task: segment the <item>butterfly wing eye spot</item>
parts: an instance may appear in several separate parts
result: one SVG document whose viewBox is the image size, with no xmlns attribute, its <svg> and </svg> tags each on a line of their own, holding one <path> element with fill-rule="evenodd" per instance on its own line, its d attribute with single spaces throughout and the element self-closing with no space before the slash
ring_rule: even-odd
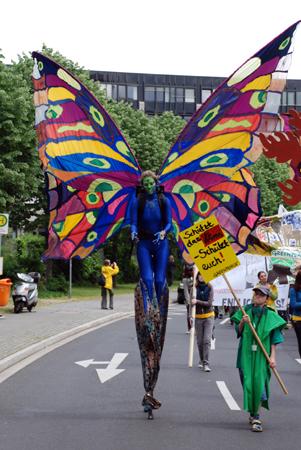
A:
<svg viewBox="0 0 301 450">
<path fill-rule="evenodd" d="M 200 119 L 198 123 L 198 127 L 202 128 L 208 126 L 208 125 L 218 114 L 220 109 L 220 105 L 218 105 L 206 112 L 206 114 Z"/>
<path fill-rule="evenodd" d="M 102 127 L 104 127 L 105 123 L 103 116 L 98 109 L 96 109 L 92 104 L 89 109 L 89 111 L 93 119 L 96 123 Z"/>
</svg>

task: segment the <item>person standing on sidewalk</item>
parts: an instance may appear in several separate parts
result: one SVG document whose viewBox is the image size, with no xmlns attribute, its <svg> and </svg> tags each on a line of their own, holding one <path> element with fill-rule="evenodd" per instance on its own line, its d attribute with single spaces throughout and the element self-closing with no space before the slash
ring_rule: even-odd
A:
<svg viewBox="0 0 301 450">
<path fill-rule="evenodd" d="M 167 283 L 169 287 L 172 286 L 174 279 L 174 274 L 176 267 L 175 260 L 173 255 L 169 255 L 166 273 Z"/>
<path fill-rule="evenodd" d="M 101 289 L 102 300 L 101 305 L 101 309 L 108 309 L 107 304 L 107 293 L 109 293 L 109 308 L 113 310 L 113 294 L 114 296 L 113 289 L 113 281 L 112 277 L 120 272 L 116 262 L 111 263 L 109 259 L 105 259 L 104 261 L 104 265 L 102 266 L 101 271 L 105 278 L 105 284 Z"/>
<path fill-rule="evenodd" d="M 198 366 L 206 372 L 210 372 L 211 370 L 209 364 L 209 356 L 211 345 L 211 341 L 214 322 L 213 295 L 213 288 L 211 284 L 205 282 L 199 271 L 196 278 L 196 298 L 191 300 L 191 305 L 196 305 L 195 326 L 198 350 L 199 351 L 200 361 Z"/>
<path fill-rule="evenodd" d="M 194 264 L 189 264 L 185 262 L 183 267 L 182 278 L 184 293 L 185 302 L 187 313 L 187 332 L 185 333 L 189 334 L 191 329 L 191 293 L 193 285 L 193 272 Z"/>
</svg>

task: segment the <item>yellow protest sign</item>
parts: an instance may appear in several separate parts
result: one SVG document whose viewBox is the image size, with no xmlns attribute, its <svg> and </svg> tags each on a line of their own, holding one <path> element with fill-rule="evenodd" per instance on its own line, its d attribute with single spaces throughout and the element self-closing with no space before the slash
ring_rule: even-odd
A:
<svg viewBox="0 0 301 450">
<path fill-rule="evenodd" d="M 209 217 L 180 232 L 180 235 L 185 245 L 187 250 L 191 256 L 203 277 L 205 282 L 209 282 L 211 280 L 240 265 L 240 263 L 235 253 L 227 239 L 219 223 L 214 215 Z"/>
</svg>

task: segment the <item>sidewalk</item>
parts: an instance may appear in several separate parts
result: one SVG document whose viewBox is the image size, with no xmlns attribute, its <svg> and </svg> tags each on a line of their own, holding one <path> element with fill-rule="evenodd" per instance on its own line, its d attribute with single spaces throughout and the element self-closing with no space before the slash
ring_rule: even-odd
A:
<svg viewBox="0 0 301 450">
<path fill-rule="evenodd" d="M 64 338 L 65 335 L 71 336 L 79 332 L 116 318 L 126 317 L 134 313 L 134 293 L 114 296 L 114 310 L 102 310 L 100 307 L 100 299 L 80 300 L 70 300 L 66 302 L 54 302 L 48 306 L 43 306 L 43 300 L 40 300 L 36 308 L 34 308 L 30 314 L 25 308 L 21 314 L 6 313 L 4 318 L 0 320 L 0 334 L 1 338 L 0 351 L 0 372 L 24 357 L 24 354 L 27 348 L 32 353 L 37 350 L 38 345 L 33 345 L 40 343 L 47 347 L 47 338 L 50 343 L 52 337 L 57 341 Z M 12 355 L 16 356 L 14 359 Z"/>
</svg>

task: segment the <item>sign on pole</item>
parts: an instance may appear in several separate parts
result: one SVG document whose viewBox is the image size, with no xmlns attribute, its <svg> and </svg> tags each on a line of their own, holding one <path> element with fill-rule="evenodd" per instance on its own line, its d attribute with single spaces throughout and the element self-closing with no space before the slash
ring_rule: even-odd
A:
<svg viewBox="0 0 301 450">
<path fill-rule="evenodd" d="M 8 229 L 9 215 L 7 214 L 0 213 L 0 235 L 3 235 L 8 234 Z"/>
<path fill-rule="evenodd" d="M 213 215 L 195 224 L 189 228 L 179 233 L 187 249 L 203 277 L 205 282 L 207 283 L 211 280 L 240 265 L 240 262 L 225 235 L 218 221 L 214 215 Z"/>
<path fill-rule="evenodd" d="M 206 283 L 215 278 L 222 275 L 243 314 L 246 315 L 225 274 L 225 273 L 240 265 L 239 260 L 227 239 L 215 216 L 212 215 L 206 219 L 195 224 L 179 233 L 189 253 L 194 261 Z M 270 359 L 252 323 L 249 320 L 248 324 L 256 340 L 263 352 L 266 359 L 270 364 Z M 287 390 L 275 367 L 272 369 L 284 393 L 287 394 Z M 192 367 L 192 355 L 189 360 L 189 366 Z M 189 354 L 193 353 L 193 349 Z"/>
</svg>

